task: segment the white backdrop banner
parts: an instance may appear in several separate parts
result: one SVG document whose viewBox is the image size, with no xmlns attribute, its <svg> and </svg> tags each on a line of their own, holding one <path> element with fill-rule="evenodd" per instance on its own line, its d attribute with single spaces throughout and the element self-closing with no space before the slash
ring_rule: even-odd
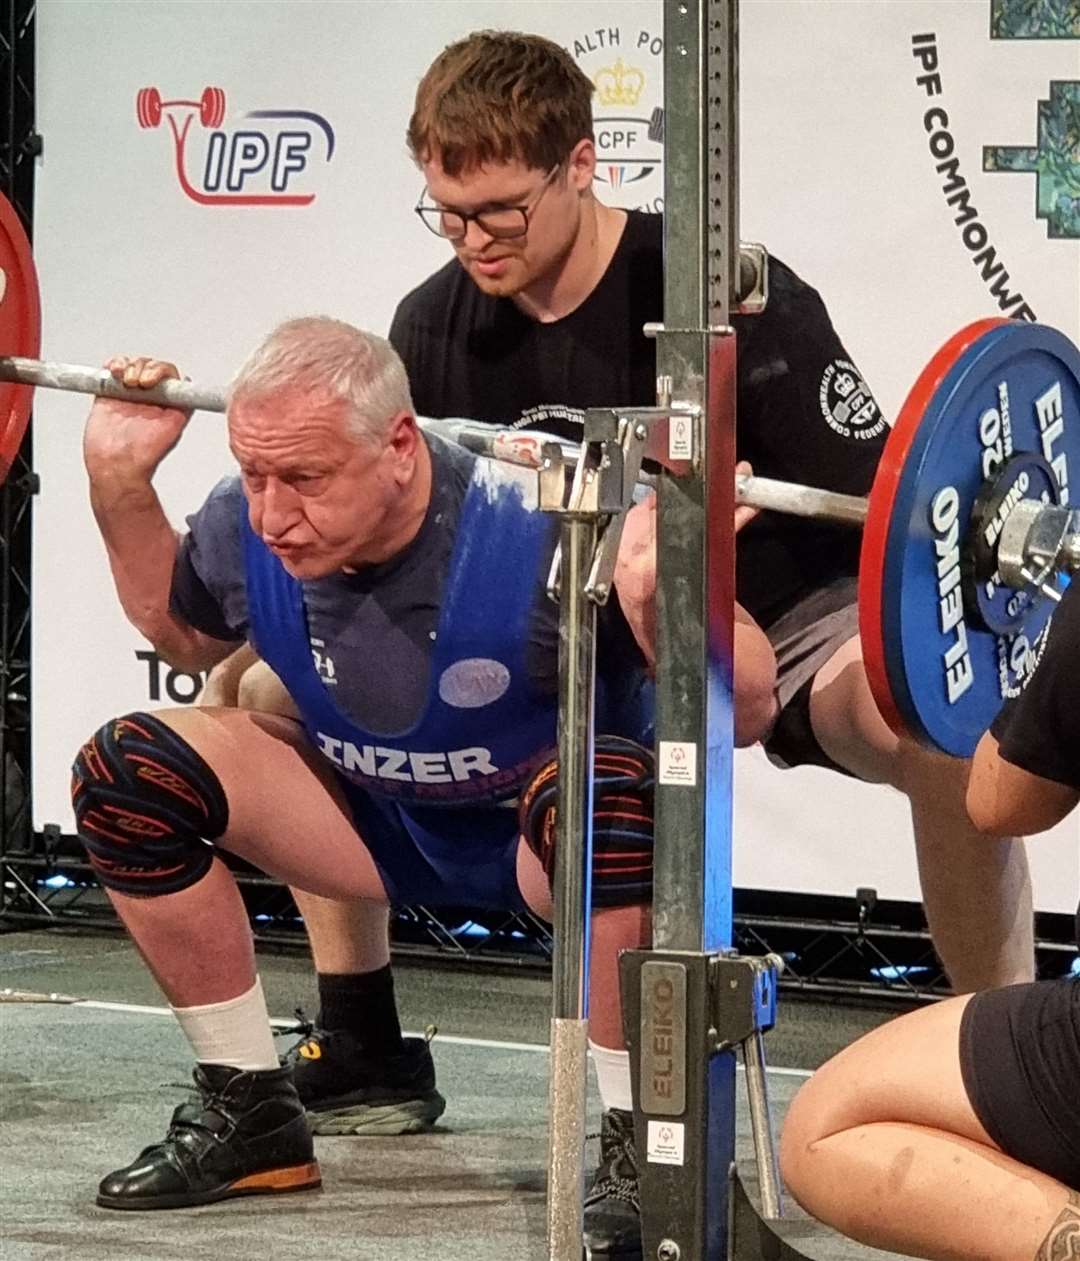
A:
<svg viewBox="0 0 1080 1261">
<path fill-rule="evenodd" d="M 35 248 L 44 292 L 44 357 L 97 364 L 116 351 L 162 355 L 205 384 L 223 383 L 257 340 L 282 318 L 321 311 L 384 332 L 400 297 L 446 260 L 448 250 L 410 214 L 422 185 L 403 143 L 416 83 L 442 46 L 476 28 L 509 27 L 539 31 L 566 45 L 595 83 L 600 196 L 613 204 L 663 210 L 662 149 L 648 137 L 650 117 L 662 103 L 662 13 L 654 0 L 323 2 L 236 1 L 212 7 L 169 0 L 134 7 L 102 0 L 47 0 L 38 8 L 38 125 L 45 142 L 36 191 Z M 742 235 L 765 244 L 822 292 L 838 330 L 888 415 L 894 415 L 920 368 L 946 337 L 973 318 L 999 313 L 1046 322 L 1080 338 L 1077 288 L 1080 204 L 1062 181 L 1054 149 L 1077 74 L 1076 41 L 1033 37 L 1010 18 L 1009 1 L 743 0 L 741 15 Z M 78 441 L 86 400 L 42 391 L 37 401 L 34 457 L 43 482 L 34 517 L 33 698 L 35 827 L 54 822 L 71 831 L 67 770 L 78 744 L 105 719 L 133 708 L 191 702 L 200 680 L 168 669 L 127 625 L 118 606 L 87 497 Z M 884 898 L 919 898 L 905 801 L 895 794 L 811 769 L 780 773 L 751 751 L 738 757 L 736 879 L 741 886 L 841 894 L 872 884 Z M 221 417 L 199 416 L 158 475 L 165 508 L 178 525 L 230 464 Z M 1075 821 L 1031 843 L 1039 907 L 1070 911 L 1080 875 Z"/>
</svg>

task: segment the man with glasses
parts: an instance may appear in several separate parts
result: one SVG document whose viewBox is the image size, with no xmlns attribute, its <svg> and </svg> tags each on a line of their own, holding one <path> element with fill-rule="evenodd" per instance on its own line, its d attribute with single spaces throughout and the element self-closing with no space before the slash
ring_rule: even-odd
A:
<svg viewBox="0 0 1080 1261">
<path fill-rule="evenodd" d="M 430 192 L 425 188 L 414 210 L 428 228 L 436 235 L 452 241 L 464 240 L 468 233 L 469 223 L 475 222 L 481 232 L 495 240 L 510 240 L 523 238 L 528 234 L 530 217 L 561 168 L 561 163 L 552 167 L 544 177 L 535 193 L 524 204 L 504 205 L 499 203 L 471 212 L 426 204 Z"/>
<path fill-rule="evenodd" d="M 426 182 L 415 211 L 428 229 L 449 242 L 456 257 L 401 301 L 389 337 L 406 365 L 418 415 L 452 416 L 579 437 L 585 407 L 655 402 L 655 348 L 641 330 L 663 315 L 662 224 L 657 216 L 607 207 L 593 195 L 597 164 L 591 117 L 592 84 L 563 49 L 541 37 L 488 30 L 444 49 L 420 82 L 407 141 Z M 1027 860 L 1021 846 L 976 835 L 964 809 L 965 766 L 898 741 L 876 712 L 862 668 L 855 603 L 858 541 L 848 529 L 764 514 L 742 531 L 737 554 L 736 691 L 744 739 L 765 731 L 767 753 L 778 765 L 816 765 L 898 787 L 910 797 L 924 894 L 935 943 L 958 991 L 1031 979 L 1033 950 Z M 443 1109 L 427 1044 L 401 1035 L 389 965 L 388 910 L 372 903 L 341 903 L 294 890 L 311 940 L 321 998 L 317 1025 L 291 1054 L 297 1086 L 317 1133 L 403 1133 L 429 1126 Z M 885 439 L 886 423 L 837 336 L 819 296 L 780 261 L 769 262 L 769 304 L 763 315 L 734 319 L 739 338 L 737 453 L 761 474 L 866 495 Z M 602 1030 L 593 1022 L 593 1053 L 604 1110 L 600 1168 L 588 1194 L 586 1232 L 594 1255 L 633 1256 L 639 1245 L 628 1061 L 617 1025 Z M 652 504 L 632 512 L 619 578 L 622 610 L 648 657 L 653 573 Z M 245 674 L 237 699 L 245 708 L 289 711 L 289 703 L 266 670 Z M 203 704 L 228 697 L 232 681 L 218 676 Z M 758 623 L 771 641 L 762 652 Z"/>
</svg>

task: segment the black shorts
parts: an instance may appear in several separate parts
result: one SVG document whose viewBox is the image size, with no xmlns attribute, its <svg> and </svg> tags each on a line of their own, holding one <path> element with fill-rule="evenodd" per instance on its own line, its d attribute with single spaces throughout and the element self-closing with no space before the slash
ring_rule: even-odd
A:
<svg viewBox="0 0 1080 1261">
<path fill-rule="evenodd" d="M 765 630 L 776 656 L 778 672 L 776 693 L 781 709 L 772 731 L 762 745 L 771 762 L 785 768 L 812 765 L 851 774 L 824 753 L 813 732 L 810 719 L 810 693 L 816 674 L 843 644 L 858 634 L 857 579 L 841 578 L 827 586 L 812 592 Z"/>
<path fill-rule="evenodd" d="M 1080 980 L 1059 980 L 1016 985 L 974 995 L 965 1009 L 960 1028 L 960 1062 L 965 1088 L 978 1120 L 1005 1154 L 1080 1191 Z"/>
</svg>

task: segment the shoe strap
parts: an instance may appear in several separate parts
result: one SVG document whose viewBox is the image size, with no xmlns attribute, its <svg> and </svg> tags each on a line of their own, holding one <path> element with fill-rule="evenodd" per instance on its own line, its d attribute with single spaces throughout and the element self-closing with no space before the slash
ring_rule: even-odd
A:
<svg viewBox="0 0 1080 1261">
<path fill-rule="evenodd" d="M 221 1100 L 208 1100 L 199 1103 L 191 1102 L 180 1105 L 174 1112 L 170 1125 L 170 1135 L 176 1130 L 200 1130 L 220 1137 L 235 1128 L 235 1121 Z"/>
<path fill-rule="evenodd" d="M 616 1175 L 608 1175 L 597 1179 L 584 1197 L 584 1205 L 589 1206 L 605 1199 L 612 1199 L 625 1203 L 633 1208 L 635 1212 L 640 1213 L 640 1201 L 639 1184 L 636 1176 L 632 1178 Z"/>
</svg>

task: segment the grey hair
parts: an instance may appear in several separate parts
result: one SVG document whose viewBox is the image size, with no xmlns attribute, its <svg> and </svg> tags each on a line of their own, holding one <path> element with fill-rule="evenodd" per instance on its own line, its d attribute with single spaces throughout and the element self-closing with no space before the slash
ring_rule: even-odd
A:
<svg viewBox="0 0 1080 1261">
<path fill-rule="evenodd" d="M 320 392 L 349 404 L 348 431 L 359 442 L 376 443 L 385 433 L 390 420 L 403 411 L 414 413 L 413 405 L 405 368 L 391 344 L 385 339 L 329 317 L 315 316 L 290 320 L 276 327 L 247 359 L 234 378 L 228 390 L 228 407 L 240 398 L 261 398 L 289 390 Z"/>
</svg>

